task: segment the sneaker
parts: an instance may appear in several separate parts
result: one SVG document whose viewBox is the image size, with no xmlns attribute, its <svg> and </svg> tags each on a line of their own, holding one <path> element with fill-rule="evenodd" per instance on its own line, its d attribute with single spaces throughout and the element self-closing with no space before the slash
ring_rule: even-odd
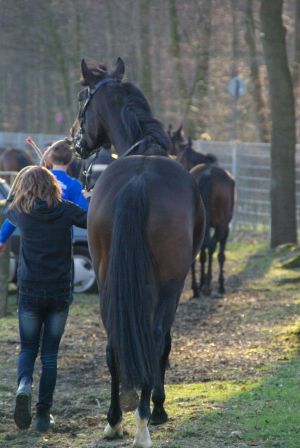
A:
<svg viewBox="0 0 300 448">
<path fill-rule="evenodd" d="M 50 413 L 50 409 L 48 406 L 42 405 L 37 405 L 36 408 L 35 430 L 43 433 L 48 431 L 51 425 L 55 424 L 53 416 Z"/>
<path fill-rule="evenodd" d="M 23 378 L 20 382 L 16 395 L 16 401 L 14 415 L 14 419 L 17 426 L 20 430 L 28 429 L 31 423 L 32 418 L 31 413 L 31 381 Z"/>
</svg>

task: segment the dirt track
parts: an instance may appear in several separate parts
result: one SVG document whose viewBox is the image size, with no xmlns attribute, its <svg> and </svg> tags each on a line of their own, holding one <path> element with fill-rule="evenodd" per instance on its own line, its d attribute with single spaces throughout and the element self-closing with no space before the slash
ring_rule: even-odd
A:
<svg viewBox="0 0 300 448">
<path fill-rule="evenodd" d="M 188 287 L 190 280 L 187 278 L 187 286 L 182 296 L 173 330 L 173 345 L 166 380 L 167 384 L 178 383 L 207 382 L 215 380 L 242 378 L 251 375 L 256 375 L 256 368 L 272 362 L 272 340 L 271 335 L 261 331 L 262 322 L 256 322 L 256 313 L 261 314 L 271 306 L 276 306 L 275 300 L 267 289 L 255 291 L 246 287 L 252 279 L 241 272 L 237 278 L 233 263 L 227 263 L 227 293 L 223 298 L 218 297 L 191 299 L 191 291 Z M 11 417 L 14 403 L 14 358 L 18 351 L 17 342 L 16 321 L 12 324 L 15 330 L 16 337 L 4 344 L 0 356 L 0 362 L 10 356 L 9 367 L 4 374 L 4 381 L 9 391 L 3 404 L 6 410 L 0 414 L 2 421 L 0 432 L 6 432 L 7 444 L 0 446 L 4 448 L 21 446 L 30 448 L 37 447 L 49 448 L 86 447 L 97 448 L 109 446 L 128 447 L 128 440 L 111 443 L 107 443 L 102 439 L 95 442 L 94 430 L 100 435 L 105 424 L 109 393 L 109 377 L 105 360 L 105 333 L 99 319 L 97 297 L 85 298 L 90 303 L 84 304 L 85 297 L 76 299 L 61 346 L 60 367 L 53 412 L 56 417 L 57 423 L 50 436 L 44 439 L 43 445 L 39 439 L 33 439 L 33 433 L 28 430 L 27 435 L 17 432 Z M 271 350 L 266 351 L 255 350 L 263 344 L 269 345 Z M 277 356 L 285 357 L 284 348 L 281 354 L 276 346 Z M 58 443 L 55 434 L 63 441 Z"/>
</svg>

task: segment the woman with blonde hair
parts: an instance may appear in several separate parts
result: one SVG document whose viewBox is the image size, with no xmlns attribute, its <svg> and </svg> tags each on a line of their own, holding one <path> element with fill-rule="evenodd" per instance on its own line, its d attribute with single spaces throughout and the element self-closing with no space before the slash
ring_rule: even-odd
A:
<svg viewBox="0 0 300 448">
<path fill-rule="evenodd" d="M 14 225 L 19 228 L 21 243 L 18 271 L 19 299 L 19 313 L 20 351 L 18 361 L 18 385 L 14 418 L 19 429 L 27 429 L 31 423 L 31 397 L 32 379 L 36 357 L 40 346 L 42 369 L 39 385 L 39 394 L 36 409 L 35 429 L 43 433 L 49 429 L 51 421 L 50 409 L 52 405 L 57 373 L 57 359 L 60 341 L 63 334 L 72 298 L 72 278 L 71 274 L 72 258 L 72 225 L 86 228 L 86 211 L 73 203 L 63 200 L 59 185 L 54 175 L 44 167 L 31 166 L 23 169 L 18 175 L 12 187 L 7 206 L 7 218 Z M 5 244 L 0 244 L 0 250 L 4 249 Z"/>
</svg>

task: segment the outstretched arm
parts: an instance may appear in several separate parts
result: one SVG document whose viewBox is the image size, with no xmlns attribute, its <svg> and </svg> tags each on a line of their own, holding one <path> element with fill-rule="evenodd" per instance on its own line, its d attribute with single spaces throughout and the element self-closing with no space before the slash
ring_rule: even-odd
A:
<svg viewBox="0 0 300 448">
<path fill-rule="evenodd" d="M 2 256 L 5 250 L 6 246 L 6 242 L 15 230 L 16 228 L 13 224 L 12 225 L 8 219 L 6 219 L 3 223 L 1 228 L 0 231 L 0 256 Z"/>
<path fill-rule="evenodd" d="M 2 244 L 6 243 L 6 242 L 15 230 L 17 228 L 7 219 L 5 219 L 0 230 L 0 243 Z"/>
</svg>

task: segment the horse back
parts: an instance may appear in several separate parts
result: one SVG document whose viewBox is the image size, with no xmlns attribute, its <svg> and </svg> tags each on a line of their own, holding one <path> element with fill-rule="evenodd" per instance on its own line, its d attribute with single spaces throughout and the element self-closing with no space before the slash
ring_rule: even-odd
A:
<svg viewBox="0 0 300 448">
<path fill-rule="evenodd" d="M 196 181 L 207 212 L 209 222 L 209 226 L 214 227 L 228 225 L 232 218 L 235 199 L 235 181 L 229 172 L 220 167 L 201 164 L 193 168 L 190 172 Z"/>
</svg>

